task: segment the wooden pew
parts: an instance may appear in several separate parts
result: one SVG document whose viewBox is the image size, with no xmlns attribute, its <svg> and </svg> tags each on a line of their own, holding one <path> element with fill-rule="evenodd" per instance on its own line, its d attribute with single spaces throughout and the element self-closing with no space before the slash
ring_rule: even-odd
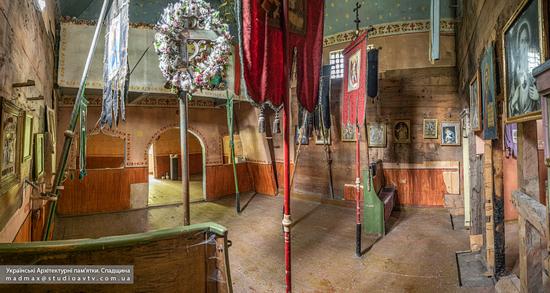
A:
<svg viewBox="0 0 550 293">
<path fill-rule="evenodd" d="M 382 161 L 378 161 L 369 165 L 369 170 L 363 170 L 364 201 L 364 222 L 365 232 L 368 234 L 377 234 L 383 236 L 385 235 L 385 224 L 388 220 L 395 205 L 395 195 L 396 191 L 395 187 L 389 186 L 385 186 L 385 181 L 382 163 Z M 370 190 L 366 186 L 371 186 Z M 373 173 L 373 177 L 369 175 Z"/>
<path fill-rule="evenodd" d="M 203 223 L 128 235 L 106 237 L 95 239 L 85 239 L 39 242 L 0 244 L 0 265 L 134 265 L 134 283 L 121 285 L 111 284 L 0 284 L 0 292 L 225 292 L 232 293 L 232 286 L 229 265 L 227 231 L 224 227 L 214 223 Z"/>
</svg>

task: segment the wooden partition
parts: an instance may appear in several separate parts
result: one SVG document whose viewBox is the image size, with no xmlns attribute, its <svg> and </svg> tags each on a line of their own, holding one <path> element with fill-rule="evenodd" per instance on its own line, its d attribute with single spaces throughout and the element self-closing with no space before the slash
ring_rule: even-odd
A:
<svg viewBox="0 0 550 293">
<path fill-rule="evenodd" d="M 397 205 L 410 206 L 433 206 L 442 207 L 444 204 L 444 194 L 460 194 L 460 170 L 458 161 L 438 161 L 415 164 L 384 163 L 384 172 L 386 184 L 395 186 L 397 190 Z"/>
<path fill-rule="evenodd" d="M 22 285 L 0 284 L 0 292 L 195 292 L 232 292 L 232 286 L 229 267 L 227 229 L 215 223 L 205 223 L 159 230 L 137 234 L 90 239 L 4 244 L 0 244 L 0 264 L 5 265 L 134 265 L 134 283 L 121 285 L 77 284 L 26 284 Z"/>
<path fill-rule="evenodd" d="M 214 200 L 226 195 L 230 195 L 235 193 L 235 189 L 233 168 L 232 164 L 227 164 L 223 165 L 206 166 L 206 196 L 208 201 Z M 237 166 L 237 172 L 240 193 L 254 191 L 254 186 L 246 163 L 239 163 Z"/>
<path fill-rule="evenodd" d="M 58 213 L 64 215 L 71 215 L 86 214 L 102 212 L 110 212 L 128 210 L 130 207 L 130 198 L 131 184 L 138 183 L 147 183 L 147 167 L 140 167 L 138 168 L 100 169 L 92 170 L 87 170 L 88 174 L 81 180 L 77 177 L 67 179 L 64 183 L 64 190 L 62 190 L 58 205 Z"/>
<path fill-rule="evenodd" d="M 514 205 L 518 211 L 519 238 L 520 284 L 521 292 L 550 292 L 550 285 L 545 275 L 544 270 L 550 269 L 550 260 L 546 246 L 548 239 L 547 212 L 545 206 L 521 191 L 515 190 L 512 195 Z"/>
</svg>

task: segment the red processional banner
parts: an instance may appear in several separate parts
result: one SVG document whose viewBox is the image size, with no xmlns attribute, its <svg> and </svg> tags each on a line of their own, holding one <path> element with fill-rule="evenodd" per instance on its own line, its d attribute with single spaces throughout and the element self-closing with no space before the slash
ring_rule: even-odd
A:
<svg viewBox="0 0 550 293">
<path fill-rule="evenodd" d="M 293 54 L 296 49 L 297 87 L 297 93 L 300 104 L 309 112 L 313 112 L 317 103 L 322 61 L 324 0 L 297 0 L 289 1 L 288 10 L 288 48 L 284 48 L 283 41 L 283 0 L 242 0 L 239 8 L 242 20 L 240 29 L 242 53 L 242 70 L 248 96 L 258 104 L 270 103 L 275 106 L 279 106 L 285 101 L 288 94 L 288 86 L 285 82 L 284 75 L 284 49 L 288 50 L 288 65 L 290 69 Z"/>
<path fill-rule="evenodd" d="M 362 124 L 365 118 L 367 87 L 366 85 L 367 81 L 367 33 L 365 32 L 343 50 L 344 64 L 343 85 L 344 93 L 341 105 L 342 129 L 342 141 L 355 141 L 355 128 L 357 123 Z"/>
</svg>

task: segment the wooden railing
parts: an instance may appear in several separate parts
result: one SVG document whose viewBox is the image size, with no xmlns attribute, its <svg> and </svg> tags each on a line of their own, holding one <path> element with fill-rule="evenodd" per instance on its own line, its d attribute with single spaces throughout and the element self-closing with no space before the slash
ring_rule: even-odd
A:
<svg viewBox="0 0 550 293">
<path fill-rule="evenodd" d="M 528 195 L 516 189 L 512 195 L 514 205 L 519 213 L 518 222 L 519 234 L 520 292 L 547 292 L 549 284 L 548 280 L 549 264 L 548 252 L 546 248 L 546 244 L 548 240 L 548 235 L 547 212 L 546 207 Z"/>
<path fill-rule="evenodd" d="M 39 242 L 0 244 L 0 265 L 133 265 L 134 269 L 133 284 L 115 285 L 87 284 L 0 284 L 0 292 L 215 292 L 232 293 L 232 287 L 229 265 L 227 231 L 224 227 L 214 223 L 202 223 L 129 235 L 105 237 L 96 239 L 85 239 Z"/>
</svg>

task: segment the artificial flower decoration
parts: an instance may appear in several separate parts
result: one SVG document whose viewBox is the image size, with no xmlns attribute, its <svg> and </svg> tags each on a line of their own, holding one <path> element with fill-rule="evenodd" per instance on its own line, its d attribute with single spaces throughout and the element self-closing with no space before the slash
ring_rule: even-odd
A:
<svg viewBox="0 0 550 293">
<path fill-rule="evenodd" d="M 217 89 L 225 84 L 219 81 L 224 79 L 227 64 L 231 55 L 231 38 L 228 25 L 223 22 L 218 11 L 211 8 L 209 3 L 202 0 L 182 0 L 166 7 L 156 27 L 155 42 L 155 49 L 159 57 L 159 67 L 164 77 L 174 86 L 189 93 L 204 89 L 208 90 Z M 216 33 L 217 37 L 211 41 L 190 39 L 189 30 L 210 30 Z M 188 52 L 188 60 L 181 56 L 185 48 Z"/>
</svg>

